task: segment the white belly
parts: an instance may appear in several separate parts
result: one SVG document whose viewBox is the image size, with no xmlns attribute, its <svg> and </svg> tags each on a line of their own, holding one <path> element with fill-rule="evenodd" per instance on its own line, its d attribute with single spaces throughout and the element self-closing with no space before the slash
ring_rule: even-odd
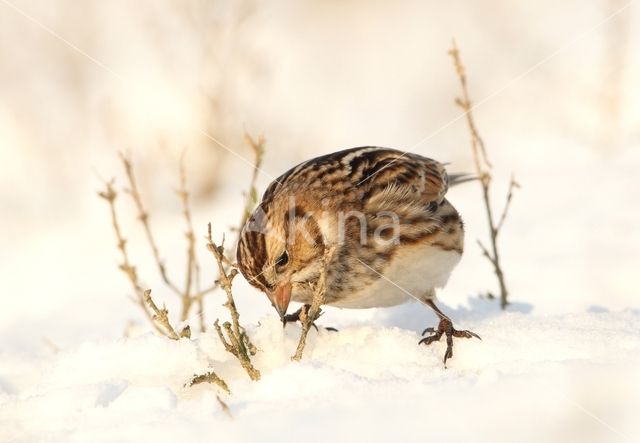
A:
<svg viewBox="0 0 640 443">
<path fill-rule="evenodd" d="M 343 299 L 329 304 L 333 306 L 345 308 L 361 308 L 386 307 L 404 303 L 413 298 L 424 300 L 426 296 L 431 294 L 433 289 L 444 287 L 447 282 L 452 271 L 462 257 L 457 251 L 447 251 L 427 245 L 418 245 L 410 248 L 405 248 L 401 254 L 396 255 L 378 280 L 360 291 Z"/>
</svg>

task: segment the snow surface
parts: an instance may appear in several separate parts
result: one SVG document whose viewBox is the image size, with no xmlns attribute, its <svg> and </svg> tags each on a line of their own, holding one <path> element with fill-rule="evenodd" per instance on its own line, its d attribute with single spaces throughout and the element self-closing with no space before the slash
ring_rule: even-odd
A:
<svg viewBox="0 0 640 443">
<path fill-rule="evenodd" d="M 454 357 L 445 370 L 440 360 L 445 346 L 417 347 L 418 333 L 392 325 L 399 318 L 416 317 L 423 308 L 415 303 L 403 306 L 387 317 L 386 325 L 344 327 L 337 333 L 323 330 L 312 334 L 302 363 L 289 361 L 297 341 L 299 327 L 289 326 L 285 330 L 273 314 L 248 330 L 259 351 L 254 361 L 263 373 L 260 382 L 252 382 L 223 348 L 214 333 L 207 333 L 194 340 L 171 341 L 148 333 L 135 338 L 86 342 L 76 348 L 34 361 L 22 361 L 18 356 L 2 356 L 4 370 L 0 384 L 0 441 L 197 441 L 227 438 L 231 441 L 296 440 L 302 436 L 308 441 L 401 440 L 420 441 L 436 436 L 447 441 L 487 440 L 498 441 L 633 441 L 638 429 L 637 412 L 640 407 L 640 311 L 596 312 L 559 316 L 544 316 L 518 312 L 499 313 L 494 303 L 485 302 L 484 311 L 454 311 L 459 325 L 482 334 L 483 340 L 457 340 Z M 230 407 L 231 418 L 222 409 L 215 398 L 217 389 L 205 384 L 185 389 L 184 382 L 211 366 L 228 382 L 233 395 L 219 394 Z"/>
</svg>

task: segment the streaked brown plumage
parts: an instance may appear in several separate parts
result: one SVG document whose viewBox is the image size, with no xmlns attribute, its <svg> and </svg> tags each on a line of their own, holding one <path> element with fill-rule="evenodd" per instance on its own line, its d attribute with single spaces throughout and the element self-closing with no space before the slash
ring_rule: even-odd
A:
<svg viewBox="0 0 640 443">
<path fill-rule="evenodd" d="M 380 147 L 361 147 L 341 151 L 309 160 L 291 169 L 274 181 L 266 190 L 261 202 L 243 230 L 237 251 L 237 259 L 240 270 L 250 283 L 266 293 L 280 314 L 284 317 L 290 299 L 308 304 L 312 298 L 311 284 L 317 280 L 323 267 L 323 252 L 327 245 L 335 246 L 336 250 L 326 268 L 326 304 L 340 307 L 361 308 L 396 305 L 414 297 L 430 305 L 440 318 L 440 326 L 425 342 L 429 343 L 443 335 L 468 337 L 474 333 L 453 330 L 449 319 L 433 304 L 436 288 L 444 286 L 463 251 L 464 230 L 460 216 L 445 197 L 450 180 L 442 163 L 417 155 Z M 449 345 L 444 360 L 453 354 Z"/>
</svg>

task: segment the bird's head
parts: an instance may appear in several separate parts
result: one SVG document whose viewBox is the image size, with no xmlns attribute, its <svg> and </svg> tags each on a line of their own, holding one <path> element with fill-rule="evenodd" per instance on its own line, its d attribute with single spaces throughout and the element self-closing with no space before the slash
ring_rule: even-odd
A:
<svg viewBox="0 0 640 443">
<path fill-rule="evenodd" d="M 242 229 L 237 250 L 237 260 L 240 271 L 250 284 L 264 292 L 281 317 L 285 315 L 292 296 L 296 298 L 312 293 L 311 286 L 317 280 L 324 265 L 323 259 L 324 245 L 323 238 L 317 222 L 312 213 L 305 210 L 300 206 L 279 205 L 277 201 L 273 201 L 268 205 L 261 205 L 256 209 Z"/>
</svg>

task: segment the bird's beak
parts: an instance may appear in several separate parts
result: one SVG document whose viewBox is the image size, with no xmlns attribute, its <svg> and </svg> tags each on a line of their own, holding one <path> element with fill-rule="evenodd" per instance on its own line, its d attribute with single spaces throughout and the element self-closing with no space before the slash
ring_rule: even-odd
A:
<svg viewBox="0 0 640 443">
<path fill-rule="evenodd" d="M 288 283 L 283 285 L 279 286 L 273 291 L 268 291 L 267 295 L 269 299 L 279 314 L 281 319 L 285 316 L 291 297 L 291 291 L 292 287 L 290 283 Z"/>
</svg>

